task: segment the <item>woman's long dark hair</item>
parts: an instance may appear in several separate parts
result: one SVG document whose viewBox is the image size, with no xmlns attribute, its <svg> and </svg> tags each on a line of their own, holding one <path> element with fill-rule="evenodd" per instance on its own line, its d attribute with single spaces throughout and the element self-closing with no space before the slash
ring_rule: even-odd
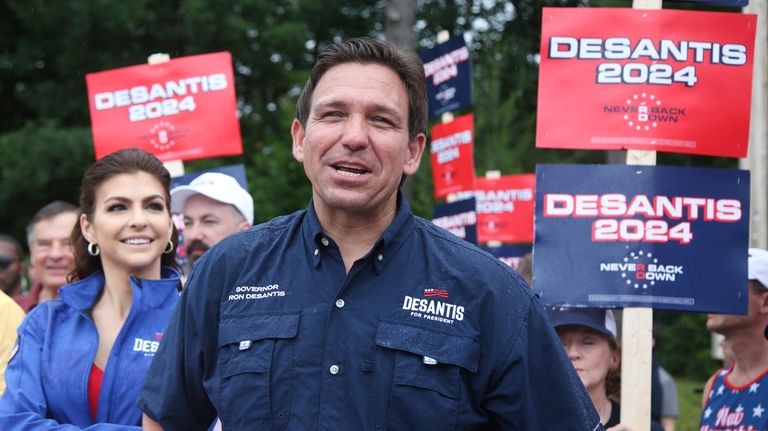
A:
<svg viewBox="0 0 768 431">
<path fill-rule="evenodd" d="M 170 217 L 170 174 L 159 160 L 151 154 L 139 149 L 124 149 L 111 154 L 99 160 L 89 167 L 83 176 L 79 202 L 79 215 L 84 213 L 89 221 L 93 220 L 96 193 L 102 184 L 117 175 L 144 172 L 154 176 L 162 186 L 167 205 L 167 210 Z M 75 269 L 68 276 L 70 281 L 83 279 L 102 269 L 101 259 L 97 256 L 91 256 L 87 250 L 88 242 L 82 234 L 79 221 L 80 215 L 71 234 L 71 242 L 73 249 Z M 176 251 L 178 244 L 178 234 L 174 223 L 171 239 L 173 246 L 172 252 L 164 253 L 161 258 L 161 265 L 179 268 L 176 259 Z"/>
</svg>

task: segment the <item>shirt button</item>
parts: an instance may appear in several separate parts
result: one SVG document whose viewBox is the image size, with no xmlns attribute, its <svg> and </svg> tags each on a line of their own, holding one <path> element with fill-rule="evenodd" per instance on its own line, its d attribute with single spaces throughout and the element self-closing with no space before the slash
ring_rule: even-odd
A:
<svg viewBox="0 0 768 431">
<path fill-rule="evenodd" d="M 329 244 L 329 242 L 327 238 L 323 237 L 322 239 L 321 237 L 321 242 L 323 245 L 324 246 L 328 246 Z"/>
<path fill-rule="evenodd" d="M 336 375 L 338 374 L 340 370 L 339 366 L 335 364 L 330 366 L 329 370 L 332 375 Z"/>
<path fill-rule="evenodd" d="M 335 303 L 336 307 L 339 308 L 343 308 L 345 305 L 345 301 L 342 299 L 337 299 Z"/>
<path fill-rule="evenodd" d="M 317 249 L 314 250 L 314 254 L 316 257 L 319 253 L 319 250 Z"/>
<path fill-rule="evenodd" d="M 378 262 L 379 261 L 382 261 L 383 259 L 383 254 L 379 254 L 377 257 Z"/>
</svg>

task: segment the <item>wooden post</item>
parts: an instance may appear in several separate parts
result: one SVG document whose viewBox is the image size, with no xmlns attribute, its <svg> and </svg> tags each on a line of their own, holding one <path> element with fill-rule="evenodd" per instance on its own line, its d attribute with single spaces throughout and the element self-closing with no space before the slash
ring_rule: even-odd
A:
<svg viewBox="0 0 768 431">
<path fill-rule="evenodd" d="M 185 171 L 183 161 L 179 159 L 162 162 L 166 169 L 170 173 L 171 177 L 178 177 L 184 175 Z M 170 61 L 170 55 L 166 53 L 155 53 L 148 56 L 147 61 L 148 64 L 153 65 L 164 63 Z"/>
<path fill-rule="evenodd" d="M 652 339 L 653 309 L 645 307 L 629 307 L 624 309 L 622 320 L 622 355 L 621 386 L 621 414 L 620 421 L 636 430 L 650 430 L 651 367 Z M 627 155 L 627 164 L 652 166 L 656 164 L 656 151 L 628 150 Z M 633 0 L 633 9 L 662 9 L 662 0 Z"/>
<path fill-rule="evenodd" d="M 754 50 L 754 66 L 752 90 L 750 133 L 747 159 L 740 159 L 740 168 L 749 170 L 751 178 L 750 213 L 750 246 L 764 248 L 768 245 L 768 92 L 768 0 L 750 0 L 749 4 L 744 8 L 744 12 L 757 14 L 756 36 Z"/>
</svg>

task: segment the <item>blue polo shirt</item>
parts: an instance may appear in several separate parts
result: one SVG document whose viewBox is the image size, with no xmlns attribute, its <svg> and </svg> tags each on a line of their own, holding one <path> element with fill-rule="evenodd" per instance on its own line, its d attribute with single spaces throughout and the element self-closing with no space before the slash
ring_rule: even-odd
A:
<svg viewBox="0 0 768 431">
<path fill-rule="evenodd" d="M 396 217 L 367 255 L 355 262 L 347 274 L 336 242 L 323 232 L 311 202 L 307 210 L 276 219 L 225 239 L 197 262 L 146 379 L 138 406 L 166 429 L 206 429 L 218 414 L 225 429 L 314 430 L 463 430 L 486 429 L 547 430 L 601 430 L 593 406 L 535 296 L 516 273 L 495 258 L 425 220 L 413 216 L 405 199 L 400 197 Z"/>
</svg>

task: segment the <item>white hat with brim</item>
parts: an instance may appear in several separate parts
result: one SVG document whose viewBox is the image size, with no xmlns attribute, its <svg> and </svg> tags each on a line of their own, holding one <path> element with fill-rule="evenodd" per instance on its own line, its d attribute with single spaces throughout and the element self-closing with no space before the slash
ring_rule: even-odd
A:
<svg viewBox="0 0 768 431">
<path fill-rule="evenodd" d="M 242 214 L 249 224 L 253 224 L 254 214 L 254 206 L 252 196 L 243 188 L 240 185 L 234 177 L 225 174 L 213 172 L 208 172 L 197 177 L 187 185 L 178 186 L 171 190 L 171 212 L 182 214 L 188 198 L 196 194 L 201 194 L 213 200 L 227 204 L 231 204 Z"/>
</svg>

